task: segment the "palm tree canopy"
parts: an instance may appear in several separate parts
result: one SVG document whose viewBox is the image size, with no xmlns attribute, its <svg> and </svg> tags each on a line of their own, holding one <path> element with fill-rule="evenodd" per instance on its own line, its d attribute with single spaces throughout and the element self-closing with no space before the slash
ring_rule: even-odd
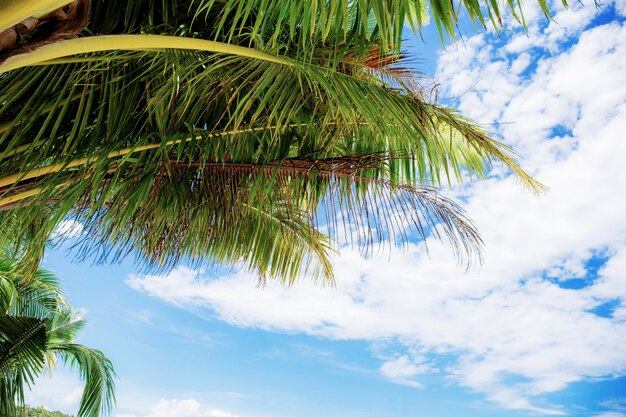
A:
<svg viewBox="0 0 626 417">
<path fill-rule="evenodd" d="M 85 324 L 81 312 L 73 311 L 63 296 L 58 278 L 54 275 L 42 269 L 38 269 L 34 275 L 26 275 L 23 268 L 9 258 L 0 260 L 0 415 L 9 417 L 17 415 L 17 406 L 23 404 L 24 386 L 30 386 L 35 382 L 35 378 L 43 373 L 47 364 L 51 366 L 58 360 L 78 369 L 80 376 L 86 382 L 77 415 L 81 417 L 96 417 L 111 410 L 114 400 L 114 381 L 115 375 L 111 362 L 99 351 L 74 343 L 77 333 Z"/>
<path fill-rule="evenodd" d="M 0 26 L 16 32 L 15 40 L 0 57 L 0 221 L 11 219 L 14 229 L 3 242 L 19 249 L 28 241 L 41 248 L 56 223 L 70 216 L 84 224 L 87 232 L 79 254 L 113 261 L 133 251 L 154 268 L 170 268 L 182 258 L 233 265 L 242 263 L 264 275 L 291 282 L 305 270 L 320 279 L 332 279 L 330 238 L 319 230 L 348 230 L 348 237 L 367 248 L 371 242 L 392 237 L 402 243 L 412 231 L 424 237 L 431 235 L 449 240 L 457 253 L 469 259 L 479 257 L 480 237 L 461 207 L 432 188 L 443 183 L 485 176 L 494 160 L 503 163 L 533 191 L 543 187 L 516 163 L 517 154 L 453 109 L 432 102 L 422 76 L 413 70 L 401 50 L 402 30 L 408 24 L 418 33 L 429 15 L 443 33 L 453 34 L 459 10 L 442 0 L 431 0 L 429 7 L 412 0 L 374 1 L 299 1 L 197 0 L 158 2 L 150 0 L 77 0 L 64 7 L 65 16 L 77 16 L 72 26 L 45 14 L 59 2 L 47 1 L 38 14 L 24 15 L 8 7 Z M 498 27 L 502 13 L 498 2 L 461 1 L 471 18 L 485 25 L 486 16 Z M 15 24 L 32 15 L 37 17 L 30 30 Z M 506 7 L 520 17 L 518 4 L 510 1 Z M 84 28 L 86 4 L 90 21 Z"/>
</svg>

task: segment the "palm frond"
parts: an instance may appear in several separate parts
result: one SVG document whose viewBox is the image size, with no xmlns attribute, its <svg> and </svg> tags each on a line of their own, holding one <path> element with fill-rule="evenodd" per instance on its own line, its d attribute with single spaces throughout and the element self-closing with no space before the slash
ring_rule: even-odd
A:
<svg viewBox="0 0 626 417">
<path fill-rule="evenodd" d="M 23 21 L 32 16 L 48 12 L 59 8 L 71 2 L 73 0 L 41 0 L 33 1 L 11 0 L 0 0 L 0 8 L 2 9 L 2 13 L 0 13 L 0 32 L 1 32 Z"/>
<path fill-rule="evenodd" d="M 16 316 L 24 316 L 44 319 L 56 314 L 66 303 L 58 278 L 53 274 L 39 267 L 33 276 L 30 275 L 14 261 L 8 259 L 0 260 L 0 282 L 13 289 L 12 297 L 11 301 L 6 303 L 7 308 L 4 313 Z"/>
<path fill-rule="evenodd" d="M 462 166 L 479 175 L 484 174 L 486 165 L 492 158 L 502 160 L 532 187 L 538 186 L 514 161 L 509 150 L 470 122 L 449 109 L 423 102 L 420 98 L 388 90 L 384 85 L 379 85 L 338 72 L 299 62 L 296 68 L 284 68 L 279 64 L 229 56 L 225 57 L 214 56 L 201 60 L 196 56 L 171 61 L 166 55 L 154 56 L 155 69 L 176 65 L 172 76 L 160 77 L 151 70 L 143 72 L 144 81 L 134 77 L 131 85 L 121 85 L 117 88 L 139 92 L 142 86 L 151 88 L 144 95 L 128 94 L 139 101 L 124 103 L 130 108 L 141 109 L 141 101 L 148 98 L 144 111 L 137 114 L 135 128 L 126 134 L 134 135 L 133 142 L 125 135 L 120 139 L 140 150 L 145 150 L 144 141 L 157 135 L 172 135 L 172 131 L 198 138 L 198 127 L 222 122 L 225 129 L 235 132 L 256 124 L 288 127 L 296 123 L 307 123 L 316 146 L 327 153 L 343 138 L 350 139 L 360 146 L 367 145 L 375 152 L 386 151 L 403 153 L 410 152 L 420 169 L 415 170 L 421 182 L 428 178 L 438 182 L 439 169 L 459 171 Z M 25 143 L 19 138 L 57 134 L 56 128 L 51 133 L 47 122 L 37 124 L 20 120 L 12 135 L 5 133 L 4 138 L 12 138 L 2 153 L 11 156 L 19 149 L 23 158 L 20 171 L 0 179 L 0 187 L 6 187 L 15 183 L 113 156 L 125 155 L 108 133 L 122 132 L 125 126 L 90 125 L 84 122 L 89 114 L 59 113 L 53 126 L 59 126 L 68 116 L 83 120 L 80 125 L 74 125 L 63 145 L 66 151 L 81 149 L 82 154 L 89 152 L 90 156 L 69 159 L 64 157 L 53 164 L 42 164 L 42 158 L 59 156 L 53 140 Z M 110 97 L 105 92 L 102 96 L 91 71 L 86 79 L 73 81 L 88 86 L 90 109 L 97 111 L 96 120 L 103 120 L 112 109 L 96 104 Z M 453 160 L 448 154 L 459 144 L 467 141 L 466 152 L 458 153 Z M 167 115 L 159 108 L 164 103 L 171 103 Z M 207 106 L 200 109 L 190 104 L 202 100 Z M 97 153 L 83 148 L 90 143 L 99 149 Z M 87 106 L 75 103 L 80 112 L 88 111 Z M 102 153 L 103 139 L 111 151 Z M 43 112 L 30 111 L 31 120 Z M 468 159 L 463 157 L 472 147 L 474 151 Z M 20 86 L 15 86 L 6 93 L 7 97 Z M 357 134 L 370 140 L 358 141 Z M 189 70 L 190 58 L 196 69 Z M 7 87 L 15 77 L 7 77 Z M 224 107 L 222 116 L 214 113 Z M 128 66 L 127 60 L 115 65 Z M 210 114 L 205 111 L 206 107 L 214 109 Z M 311 98 L 325 104 L 312 103 Z M 37 146 L 46 143 L 48 149 Z M 483 160 L 477 164 L 477 154 Z M 11 159 L 5 157 L 5 163 L 11 163 Z M 226 105 L 237 98 L 231 107 Z M 86 137 L 80 144 L 79 136 Z M 160 145 L 167 146 L 167 141 L 162 141 Z M 102 137 L 102 127 L 107 139 Z M 164 85 L 157 85 L 162 78 Z M 29 157 L 36 157 L 30 164 Z M 274 134 L 282 134 L 278 128 Z M 176 140 L 168 142 L 183 144 Z"/>
<path fill-rule="evenodd" d="M 18 210 L 11 209 L 0 212 L 0 248 L 0 261 L 3 265 L 3 271 L 7 272 L 6 267 L 11 270 L 11 276 L 20 276 L 27 279 L 40 272 L 39 265 L 43 257 L 47 242 L 53 230 L 63 218 L 55 218 L 55 214 L 50 212 L 48 208 L 44 207 L 26 217 L 21 215 Z"/>
<path fill-rule="evenodd" d="M 115 380 L 116 376 L 112 364 L 101 351 L 91 349 L 79 344 L 69 343 L 57 343 L 51 345 L 50 349 L 66 363 L 78 370 L 81 378 L 85 384 L 77 413 L 77 417 L 97 417 L 101 415 L 110 413 L 115 403 Z"/>
<path fill-rule="evenodd" d="M 18 290 L 11 279 L 7 279 L 4 274 L 0 273 L 0 314 L 8 314 L 9 312 L 17 301 L 18 294 Z"/>
<path fill-rule="evenodd" d="M 314 46 L 338 42 L 366 45 L 372 41 L 378 42 L 385 52 L 400 49 L 403 30 L 408 25 L 417 36 L 431 19 L 436 24 L 443 41 L 443 34 L 455 37 L 460 13 L 466 12 L 474 24 L 485 27 L 488 19 L 496 30 L 501 29 L 503 13 L 510 12 L 520 23 L 524 24 L 521 2 L 511 0 L 501 5 L 493 0 L 464 0 L 456 4 L 446 0 L 432 0 L 428 2 L 420 0 L 325 0 L 313 2 L 296 2 L 281 0 L 269 2 L 261 0 L 231 0 L 226 2 L 214 0 L 193 0 L 188 9 L 194 14 L 196 22 L 204 23 L 211 22 L 216 27 L 215 34 L 231 41 L 245 34 L 251 39 L 263 38 L 273 42 L 281 40 L 289 45 L 296 45 L 309 54 Z M 544 1 L 538 0 L 545 15 L 550 17 L 551 13 Z M 563 0 L 563 5 L 567 8 L 567 2 Z"/>
<path fill-rule="evenodd" d="M 65 301 L 57 278 L 52 274 L 40 269 L 33 275 L 27 275 L 24 268 L 20 268 L 15 259 L 5 258 L 0 263 L 0 303 L 10 315 L 0 312 L 0 416 L 16 416 L 17 406 L 23 405 L 24 386 L 30 386 L 43 371 L 46 362 L 52 367 L 55 357 L 59 357 L 68 364 L 79 369 L 81 377 L 85 380 L 85 388 L 79 408 L 78 416 L 95 417 L 110 412 L 114 401 L 114 381 L 115 375 L 111 363 L 101 352 L 72 342 L 85 323 L 82 319 L 82 312 L 72 310 Z"/>
<path fill-rule="evenodd" d="M 509 154 L 509 150 L 453 111 L 348 74 L 305 63 L 290 66 L 235 56 L 156 53 L 134 54 L 119 56 L 107 63 L 107 71 L 100 71 L 104 62 L 92 61 L 93 69 L 83 73 L 70 71 L 71 77 L 86 77 L 79 84 L 88 99 L 68 102 L 68 112 L 38 112 L 56 126 L 69 122 L 68 117 L 75 116 L 68 137 L 24 143 L 25 138 L 49 136 L 46 125 L 21 119 L 11 134 L 5 132 L 7 155 L 20 150 L 20 166 L 11 156 L 0 161 L 0 165 L 20 170 L 1 179 L 3 198 L 13 201 L 22 194 L 36 202 L 33 210 L 24 209 L 24 216 L 55 200 L 48 210 L 57 214 L 56 221 L 79 210 L 81 221 L 98 224 L 88 234 L 101 243 L 104 254 L 114 252 L 114 260 L 132 248 L 153 258 L 151 264 L 170 266 L 183 256 L 235 264 L 251 257 L 232 250 L 229 256 L 212 256 L 226 249 L 224 237 L 218 242 L 211 238 L 212 221 L 219 209 L 189 195 L 187 190 L 176 191 L 197 204 L 180 203 L 174 207 L 169 196 L 178 186 L 190 187 L 198 173 L 192 170 L 186 181 L 164 181 L 172 169 L 171 161 L 181 159 L 200 168 L 215 169 L 218 164 L 249 164 L 249 168 L 299 159 L 314 161 L 352 159 L 368 155 L 385 155 L 363 177 L 381 181 L 377 185 L 396 191 L 417 183 L 439 183 L 442 178 L 462 178 L 463 171 L 483 176 L 492 158 L 499 158 L 523 174 Z M 122 96 L 124 90 L 124 106 L 140 111 L 123 119 L 108 120 L 109 106 Z M 161 203 L 148 212 L 140 204 L 154 200 L 155 178 L 172 189 L 162 191 Z M 176 224 L 185 224 L 191 213 L 204 221 L 181 236 L 169 231 Z M 274 251 L 253 262 L 254 268 L 273 270 L 270 266 L 279 252 Z M 343 175 L 341 192 L 350 193 L 349 181 L 363 181 Z M 102 223 L 131 225 L 126 231 L 110 226 L 101 231 Z M 174 69 L 175 78 L 155 72 L 163 67 Z M 259 207 L 256 201 L 249 205 L 272 213 L 276 207 Z M 296 191 L 294 195 L 307 200 L 309 191 Z M 277 187 L 267 173 L 268 181 L 261 188 Z M 79 63 L 45 68 L 73 68 Z M 280 278 L 284 279 L 289 268 L 281 267 Z M 342 173 L 336 166 L 324 174 Z M 44 68 L 19 70 L 46 73 Z M 342 203 L 359 204 L 347 196 Z M 94 115 L 74 113 L 71 108 L 78 112 L 95 111 Z M 462 233 L 466 238 L 475 239 L 474 233 Z M 147 58 L 155 67 L 140 64 Z M 116 67 L 114 80 L 107 72 Z M 74 121 L 94 119 L 96 124 Z M 467 221 L 456 221 L 452 224 L 465 226 Z M 294 256 L 293 268 L 302 259 Z M 101 85 L 93 77 L 105 77 Z M 215 186 L 205 191 L 215 195 Z M 198 102 L 206 103 L 206 107 L 193 106 Z M 310 220 L 293 215 L 314 226 Z M 223 210 L 233 210 L 231 202 Z M 199 245 L 197 235 L 206 241 Z M 162 103 L 169 103 L 166 114 Z M 232 230 L 222 229 L 227 236 Z"/>
<path fill-rule="evenodd" d="M 400 41 L 405 23 L 419 31 L 426 20 L 426 4 L 412 0 L 292 2 L 192 0 L 175 2 L 94 0 L 88 35 L 47 45 L 30 52 L 6 55 L 0 71 L 0 157 L 0 221 L 19 211 L 7 244 L 20 251 L 26 241 L 35 241 L 33 256 L 39 259 L 52 228 L 69 215 L 87 225 L 89 239 L 80 245 L 79 255 L 115 260 L 135 250 L 152 265 L 167 269 L 182 258 L 240 264 L 291 283 L 295 272 L 306 271 L 327 281 L 332 273 L 328 263 L 329 238 L 319 232 L 318 209 L 330 224 L 346 214 L 362 235 L 351 240 L 361 242 L 383 241 L 381 232 L 401 243 L 412 229 L 422 238 L 441 233 L 463 257 L 480 246 L 480 238 L 459 207 L 427 187 L 485 176 L 496 161 L 505 164 L 528 187 L 539 192 L 543 187 L 517 164 L 518 155 L 454 110 L 431 102 L 418 75 L 407 68 Z M 430 14 L 441 29 L 453 34 L 458 8 L 439 0 L 430 1 Z M 463 1 L 471 17 L 484 23 L 479 0 Z M 489 1 L 490 17 L 501 15 Z M 366 166 L 350 166 L 356 161 L 368 161 Z M 238 224 L 235 219 L 245 217 L 249 225 Z"/>
<path fill-rule="evenodd" d="M 23 384 L 33 384 L 35 377 L 42 371 L 45 361 L 45 355 L 47 344 L 46 320 L 28 317 L 18 317 L 1 314 L 0 319 L 0 415 L 10 416 L 15 415 L 15 405 L 23 404 L 24 398 Z"/>
<path fill-rule="evenodd" d="M 388 237 L 402 243 L 412 230 L 423 238 L 431 235 L 451 242 L 462 258 L 480 258 L 480 237 L 460 207 L 431 188 L 404 185 L 372 176 L 384 169 L 385 157 L 320 159 L 289 159 L 262 164 L 230 163 L 196 163 L 173 161 L 158 169 L 146 167 L 141 172 L 134 168 L 132 184 L 121 184 L 110 177 L 104 178 L 101 186 L 74 204 L 72 215 L 86 227 L 85 237 L 77 245 L 81 258 L 95 258 L 101 261 L 115 261 L 135 251 L 151 266 L 160 269 L 173 267 L 182 257 L 193 262 L 214 262 L 235 266 L 243 263 L 248 268 L 291 283 L 303 271 L 309 270 L 313 277 L 332 282 L 332 270 L 328 258 L 329 244 L 326 237 L 317 231 L 321 227 L 342 223 L 353 232 L 344 237 L 365 248 Z M 57 191 L 56 197 L 60 202 L 73 195 L 85 196 L 84 182 Z M 36 210 L 36 205 L 23 210 Z"/>
</svg>

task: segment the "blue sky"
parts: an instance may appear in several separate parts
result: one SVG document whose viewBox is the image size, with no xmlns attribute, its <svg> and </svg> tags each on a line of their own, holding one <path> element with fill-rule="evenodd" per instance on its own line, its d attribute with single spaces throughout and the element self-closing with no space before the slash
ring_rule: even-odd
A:
<svg viewBox="0 0 626 417">
<path fill-rule="evenodd" d="M 72 262 L 63 248 L 49 250 L 44 266 L 60 274 L 74 306 L 86 309 L 89 323 L 79 341 L 104 351 L 113 361 L 119 375 L 116 417 L 293 417 L 518 416 L 551 415 L 626 417 L 626 200 L 626 158 L 626 2 L 619 0 L 601 6 L 573 4 L 567 12 L 555 5 L 556 22 L 546 22 L 534 5 L 527 1 L 528 36 L 513 26 L 500 37 L 463 28 L 463 42 L 441 49 L 433 27 L 425 33 L 425 42 L 408 40 L 409 50 L 425 60 L 417 66 L 440 81 L 439 99 L 453 103 L 524 156 L 523 165 L 552 190 L 539 198 L 526 192 L 505 171 L 497 168 L 483 181 L 455 186 L 447 191 L 461 200 L 486 241 L 485 264 L 466 273 L 454 263 L 449 249 L 431 241 L 429 257 L 417 241 L 404 250 L 392 249 L 390 255 L 368 259 L 344 246 L 336 258 L 337 288 L 320 288 L 305 280 L 291 289 L 272 283 L 260 289 L 254 276 L 242 271 L 176 269 L 163 278 L 146 275 L 130 262 L 104 267 Z M 41 380 L 27 398 L 31 404 L 75 411 L 81 384 L 69 370 L 61 368 L 52 377 Z"/>
</svg>

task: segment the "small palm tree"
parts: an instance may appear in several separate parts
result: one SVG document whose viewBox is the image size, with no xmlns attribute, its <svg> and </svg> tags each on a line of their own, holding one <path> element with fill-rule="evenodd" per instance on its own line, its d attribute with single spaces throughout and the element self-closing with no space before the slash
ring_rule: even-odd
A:
<svg viewBox="0 0 626 417">
<path fill-rule="evenodd" d="M 46 365 L 51 367 L 59 360 L 78 369 L 85 385 L 77 416 L 86 417 L 95 417 L 110 410 L 114 401 L 114 371 L 111 363 L 101 352 L 73 342 L 78 332 L 85 323 L 81 318 L 81 313 L 72 310 L 63 297 L 58 280 L 54 275 L 41 269 L 28 278 L 24 271 L 10 260 L 2 259 L 0 263 L 0 416 L 13 417 L 18 415 L 18 407 L 22 405 L 25 385 L 29 386 L 44 372 Z"/>
<path fill-rule="evenodd" d="M 161 2 L 150 0 L 3 0 L 0 26 L 0 221 L 12 215 L 16 226 L 3 243 L 42 249 L 55 224 L 69 216 L 83 223 L 87 230 L 80 254 L 106 260 L 135 253 L 157 268 L 170 268 L 182 258 L 245 265 L 259 273 L 291 282 L 305 269 L 318 278 L 332 279 L 331 242 L 320 226 L 335 235 L 341 230 L 366 248 L 374 241 L 393 236 L 401 243 L 411 231 L 448 239 L 458 255 L 479 256 L 480 236 L 459 206 L 433 188 L 443 183 L 486 175 L 493 161 L 500 161 L 535 192 L 543 188 L 515 162 L 515 153 L 455 110 L 433 102 L 421 75 L 403 64 L 408 59 L 401 51 L 402 30 L 409 25 L 417 35 L 429 15 L 442 33 L 454 34 L 459 9 L 447 0 L 430 0 L 430 8 L 415 0 L 296 1 L 288 0 L 181 0 Z M 501 14 L 498 2 L 461 1 L 471 18 L 483 24 L 486 15 L 498 27 Z M 517 2 L 507 2 L 507 7 L 518 16 Z"/>
</svg>

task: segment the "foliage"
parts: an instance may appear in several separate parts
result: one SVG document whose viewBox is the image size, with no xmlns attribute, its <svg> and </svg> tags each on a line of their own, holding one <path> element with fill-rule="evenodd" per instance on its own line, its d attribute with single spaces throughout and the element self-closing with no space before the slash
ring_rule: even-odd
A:
<svg viewBox="0 0 626 417">
<path fill-rule="evenodd" d="M 421 75 L 403 64 L 408 59 L 401 51 L 402 30 L 406 24 L 420 31 L 428 13 L 441 30 L 452 34 L 459 10 L 444 0 L 431 0 L 429 9 L 412 0 L 305 1 L 189 0 L 158 2 L 151 0 L 92 0 L 90 22 L 78 37 L 52 42 L 28 52 L 28 43 L 4 54 L 0 78 L 0 220 L 14 225 L 8 237 L 0 242 L 15 248 L 43 246 L 55 224 L 69 216 L 85 224 L 87 232 L 78 252 L 107 262 L 135 252 L 153 268 L 170 268 L 182 258 L 197 262 L 241 263 L 263 275 L 290 282 L 307 270 L 317 279 L 332 280 L 331 237 L 321 232 L 323 227 L 336 236 L 340 229 L 362 247 L 389 237 L 403 243 L 410 232 L 449 240 L 458 255 L 470 261 L 480 257 L 481 238 L 459 205 L 432 188 L 443 184 L 487 175 L 494 160 L 504 164 L 535 192 L 543 188 L 517 164 L 515 153 L 458 112 L 433 101 Z M 465 0 L 460 4 L 481 24 L 487 15 L 497 27 L 501 14 L 497 2 L 484 2 Z M 38 31 L 33 37 L 58 40 L 62 34 Z M 518 14 L 518 4 L 511 1 L 506 7 Z"/>
<path fill-rule="evenodd" d="M 24 409 L 20 411 L 19 417 L 73 417 L 60 411 L 49 411 L 42 407 L 35 407 L 37 408 L 29 407 L 24 407 Z"/>
<path fill-rule="evenodd" d="M 114 400 L 114 372 L 110 361 L 99 351 L 74 343 L 77 333 L 84 325 L 81 312 L 73 311 L 63 296 L 58 279 L 47 271 L 38 268 L 34 275 L 29 275 L 20 265 L 5 258 L 0 261 L 0 416 L 10 417 L 18 415 L 18 407 L 23 403 L 24 387 L 32 385 L 37 377 L 59 360 L 77 369 L 85 384 L 77 416 L 82 417 L 94 417 L 111 410 Z"/>
</svg>

